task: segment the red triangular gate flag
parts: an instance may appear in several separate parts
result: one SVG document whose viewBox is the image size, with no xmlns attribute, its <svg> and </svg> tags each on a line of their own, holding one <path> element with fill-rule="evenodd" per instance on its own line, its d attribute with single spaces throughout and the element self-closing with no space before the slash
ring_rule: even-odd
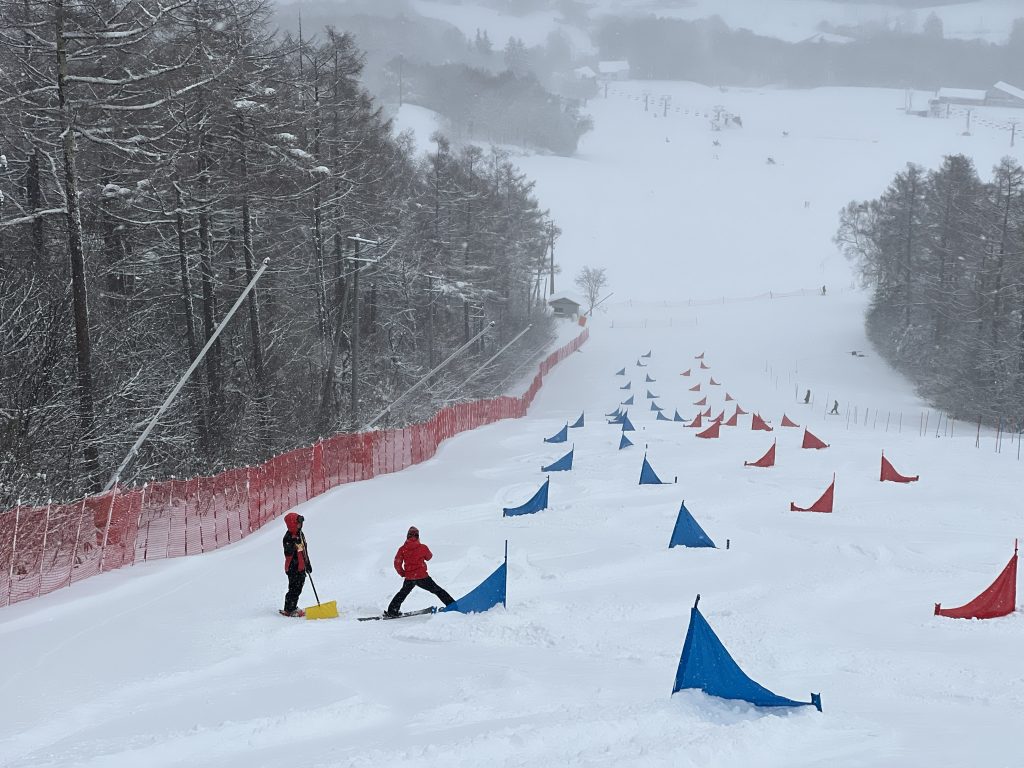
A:
<svg viewBox="0 0 1024 768">
<path fill-rule="evenodd" d="M 807 449 L 823 449 L 830 446 L 811 433 L 805 427 L 805 430 L 801 447 Z"/>
<path fill-rule="evenodd" d="M 728 393 L 726 393 L 725 397 L 725 401 L 728 402 L 728 401 L 732 401 L 735 399 Z"/>
<path fill-rule="evenodd" d="M 723 421 L 724 417 L 724 409 L 721 413 L 712 420 L 718 422 L 719 422 Z"/>
<path fill-rule="evenodd" d="M 703 352 L 693 358 L 695 359 L 702 360 L 704 356 L 704 352 Z"/>
<path fill-rule="evenodd" d="M 707 401 L 706 395 L 705 397 L 700 399 L 700 400 L 693 403 L 695 405 L 702 406 L 706 405 L 706 399 Z"/>
<path fill-rule="evenodd" d="M 954 618 L 969 618 L 984 619 L 1000 617 L 1011 613 L 1015 610 L 1017 569 L 1017 544 L 1015 540 L 1015 551 L 1007 565 L 991 585 L 973 600 L 958 608 L 942 609 L 939 603 L 935 603 L 934 614 Z"/>
<path fill-rule="evenodd" d="M 703 359 L 700 364 L 700 368 L 705 370 L 710 368 L 710 367 L 704 364 Z"/>
<path fill-rule="evenodd" d="M 701 413 L 698 413 L 697 415 L 688 427 L 693 428 L 702 428 Z"/>
<path fill-rule="evenodd" d="M 748 413 L 739 406 L 737 404 L 737 411 L 738 415 L 745 415 Z"/>
<path fill-rule="evenodd" d="M 711 406 L 708 406 L 706 410 L 703 412 L 703 416 L 707 418 L 711 418 L 711 413 L 712 411 Z"/>
<path fill-rule="evenodd" d="M 699 392 L 701 389 L 701 385 L 702 384 L 698 383 L 697 384 L 689 389 L 689 391 L 695 392 Z"/>
<path fill-rule="evenodd" d="M 888 481 L 902 483 L 907 483 L 919 481 L 919 475 L 911 476 L 904 476 L 897 472 L 891 463 L 885 458 L 883 450 L 881 461 L 880 482 Z"/>
<path fill-rule="evenodd" d="M 687 377 L 691 375 L 691 371 L 692 370 L 688 369 L 686 371 L 681 373 L 680 375 L 682 376 L 686 376 Z"/>
<path fill-rule="evenodd" d="M 696 436 L 700 438 L 718 438 L 719 436 L 721 423 L 716 421 L 703 431 L 696 434 Z"/>
<path fill-rule="evenodd" d="M 738 414 L 734 413 L 728 420 L 723 423 L 726 426 L 734 427 L 738 425 Z"/>
<path fill-rule="evenodd" d="M 720 383 L 715 381 L 713 377 L 710 377 L 709 385 L 718 386 L 720 385 Z"/>
<path fill-rule="evenodd" d="M 775 465 L 776 445 L 773 440 L 773 443 L 764 456 L 754 462 L 744 462 L 744 466 L 749 466 L 765 468 L 773 467 Z"/>
<path fill-rule="evenodd" d="M 760 414 L 754 414 L 752 417 L 752 430 L 773 431 L 771 427 L 758 415 Z"/>
<path fill-rule="evenodd" d="M 834 488 L 835 484 L 835 475 L 831 484 L 824 493 L 814 504 L 807 508 L 798 507 L 792 502 L 790 506 L 790 511 L 829 513 L 833 511 Z"/>
<path fill-rule="evenodd" d="M 781 427 L 799 427 L 799 425 L 791 420 L 784 414 L 781 421 Z"/>
</svg>

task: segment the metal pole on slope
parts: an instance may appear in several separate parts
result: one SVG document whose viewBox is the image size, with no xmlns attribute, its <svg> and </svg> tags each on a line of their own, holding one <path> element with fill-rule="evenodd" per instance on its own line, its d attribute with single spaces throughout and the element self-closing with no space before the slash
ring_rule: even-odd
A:
<svg viewBox="0 0 1024 768">
<path fill-rule="evenodd" d="M 103 490 L 110 490 L 119 481 L 122 474 L 134 458 L 156 424 L 169 407 L 191 375 L 199 365 L 222 331 L 268 267 L 271 259 L 265 258 L 261 266 L 217 327 L 195 359 L 179 380 L 157 411 L 148 423 L 121 463 L 113 474 Z"/>
<path fill-rule="evenodd" d="M 364 432 L 375 424 L 396 405 L 419 388 L 429 380 L 431 376 L 472 345 L 495 325 L 495 321 L 490 321 L 480 332 L 471 338 L 447 357 L 444 361 L 430 371 L 369 421 L 363 428 Z"/>
</svg>

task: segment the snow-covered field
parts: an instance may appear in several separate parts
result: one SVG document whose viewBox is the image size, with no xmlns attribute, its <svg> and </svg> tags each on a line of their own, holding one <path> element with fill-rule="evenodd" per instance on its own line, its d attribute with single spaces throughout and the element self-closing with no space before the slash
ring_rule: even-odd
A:
<svg viewBox="0 0 1024 768">
<path fill-rule="evenodd" d="M 907 159 L 932 164 L 946 151 L 970 151 L 984 173 L 1009 147 L 996 129 L 963 138 L 954 122 L 903 117 L 903 94 L 886 91 L 716 91 L 685 84 L 623 84 L 591 103 L 597 126 L 574 159 L 532 157 L 521 162 L 565 233 L 558 245 L 562 290 L 580 265 L 608 266 L 613 300 L 593 321 L 591 341 L 552 372 L 527 418 L 496 424 L 451 440 L 425 465 L 338 489 L 302 507 L 320 596 L 340 602 L 341 620 L 312 622 L 282 619 L 281 523 L 220 552 L 110 573 L 45 597 L 0 610 L 0 763 L 6 767 L 114 766 L 477 766 L 1020 766 L 1024 756 L 1016 730 L 1024 707 L 1024 616 L 974 623 L 933 617 L 932 604 L 959 605 L 984 589 L 1004 566 L 1024 526 L 1017 503 L 1022 468 L 1015 443 L 995 454 L 992 437 L 961 424 L 920 436 L 921 405 L 909 385 L 874 356 L 862 334 L 863 297 L 830 241 L 840 204 L 878 193 Z M 443 615 L 358 624 L 352 617 L 380 612 L 400 583 L 390 561 L 412 523 L 435 553 L 430 574 L 458 598 L 492 572 L 509 543 L 508 607 L 477 616 Z M 798 699 L 820 690 L 825 710 L 764 711 L 691 692 L 669 696 L 695 594 L 705 616 L 745 671 L 778 694 Z M 799 450 L 800 430 L 750 431 L 748 417 L 716 441 L 702 441 L 678 423 L 655 422 L 643 395 L 648 386 L 664 408 L 690 416 L 711 374 L 710 403 L 721 410 L 725 391 L 777 424 L 784 412 L 832 445 L 821 452 Z M 588 425 L 573 431 L 575 468 L 552 476 L 550 510 L 503 520 L 500 507 L 524 502 L 544 479 L 539 467 L 565 451 L 541 441 L 582 411 Z M 682 499 L 710 536 L 730 550 L 666 549 L 677 511 Z M 635 447 L 617 452 L 619 431 L 601 418 L 621 401 L 624 365 L 637 397 Z M 836 473 L 836 508 L 832 515 L 790 513 L 788 503 L 811 504 Z M 744 128 L 712 134 L 702 113 L 719 103 L 742 116 Z M 901 471 L 923 477 L 908 487 L 877 482 L 881 449 Z M 645 443 L 655 471 L 679 483 L 656 487 L 636 485 Z M 734 300 L 768 291 L 787 292 L 827 283 L 829 294 Z M 643 110 L 643 90 L 672 97 L 668 116 Z M 778 465 L 766 470 L 743 468 L 766 450 L 778 438 Z M 696 378 L 679 376 L 701 351 L 711 368 Z M 434 598 L 418 592 L 405 608 L 429 606 Z M 824 416 L 829 400 L 840 399 L 845 415 Z M 648 349 L 654 353 L 646 370 L 634 364 Z M 814 406 L 796 402 L 809 387 Z"/>
</svg>

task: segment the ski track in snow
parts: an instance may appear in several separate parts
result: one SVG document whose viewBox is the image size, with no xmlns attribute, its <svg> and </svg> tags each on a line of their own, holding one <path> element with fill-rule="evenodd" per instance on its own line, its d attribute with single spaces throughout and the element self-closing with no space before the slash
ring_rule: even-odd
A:
<svg viewBox="0 0 1024 768">
<path fill-rule="evenodd" d="M 432 460 L 400 473 L 340 487 L 302 506 L 319 595 L 339 601 L 340 621 L 284 621 L 276 613 L 284 591 L 278 523 L 220 552 L 126 568 L 0 611 L 0 650 L 8 667 L 0 687 L 0 764 L 7 766 L 273 766 L 298 759 L 307 766 L 866 766 L 1017 766 L 1023 761 L 1016 729 L 1024 704 L 1024 614 L 978 623 L 933 617 L 932 604 L 960 605 L 985 588 L 1004 566 L 1023 527 L 1017 502 L 1021 464 L 1012 443 L 996 454 L 992 434 L 965 424 L 919 436 L 923 406 L 908 383 L 878 360 L 863 335 L 865 295 L 851 287 L 850 269 L 830 244 L 838 208 L 850 199 L 876 196 L 907 159 L 934 165 L 945 151 L 970 151 L 982 174 L 1008 149 L 1000 133 L 959 136 L 956 121 L 914 119 L 895 112 L 903 94 L 881 90 L 726 91 L 685 84 L 625 83 L 591 104 L 597 125 L 576 158 L 524 157 L 522 164 L 565 232 L 558 246 L 565 285 L 581 264 L 608 265 L 613 301 L 591 321 L 591 341 L 551 372 L 527 417 L 482 428 L 446 442 Z M 508 608 L 473 616 L 441 614 L 387 622 L 355 622 L 352 617 L 379 612 L 400 584 L 390 562 L 410 523 L 434 551 L 430 574 L 458 598 L 495 569 L 509 540 Z M 800 700 L 820 690 L 825 710 L 767 711 L 689 691 L 669 696 L 693 600 L 699 591 L 705 616 L 743 669 L 766 688 Z M 692 418 L 704 393 L 717 414 L 727 393 L 777 426 L 771 433 L 723 427 L 720 440 L 698 440 L 683 424 L 656 421 L 643 394 L 645 372 L 662 408 Z M 704 119 L 643 113 L 642 92 L 672 93 L 672 106 L 723 104 L 743 116 L 744 129 L 711 134 Z M 574 470 L 551 474 L 549 510 L 503 520 L 500 508 L 524 503 L 545 480 L 539 466 L 562 455 L 575 446 Z M 666 548 L 682 500 L 720 550 Z M 633 381 L 634 447 L 618 451 L 619 430 L 601 418 L 621 401 L 624 381 Z M 829 294 L 689 306 L 687 298 L 740 297 L 824 284 Z M 811 504 L 829 484 L 837 476 L 834 514 L 789 513 L 789 503 Z M 881 449 L 900 471 L 923 476 L 909 487 L 877 482 Z M 562 445 L 541 442 L 583 411 L 587 422 Z M 653 468 L 673 485 L 637 485 L 645 445 Z M 832 446 L 819 452 L 799 449 L 804 425 Z M 744 468 L 766 450 L 777 439 L 776 467 Z M 416 591 L 405 604 L 409 610 L 431 605 L 434 597 Z M 802 429 L 777 427 L 785 411 Z M 711 370 L 700 371 L 694 356 L 703 351 Z M 839 398 L 844 416 L 823 414 Z M 650 348 L 647 369 L 634 364 Z M 810 387 L 814 405 L 798 402 Z"/>
</svg>

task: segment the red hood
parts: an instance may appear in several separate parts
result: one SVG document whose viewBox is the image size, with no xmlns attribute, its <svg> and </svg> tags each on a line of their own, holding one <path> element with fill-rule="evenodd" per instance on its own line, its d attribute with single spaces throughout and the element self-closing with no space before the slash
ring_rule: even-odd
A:
<svg viewBox="0 0 1024 768">
<path fill-rule="evenodd" d="M 298 535 L 300 528 L 300 515 L 295 512 L 290 512 L 285 515 L 284 519 L 289 533 L 293 535 Z"/>
</svg>

